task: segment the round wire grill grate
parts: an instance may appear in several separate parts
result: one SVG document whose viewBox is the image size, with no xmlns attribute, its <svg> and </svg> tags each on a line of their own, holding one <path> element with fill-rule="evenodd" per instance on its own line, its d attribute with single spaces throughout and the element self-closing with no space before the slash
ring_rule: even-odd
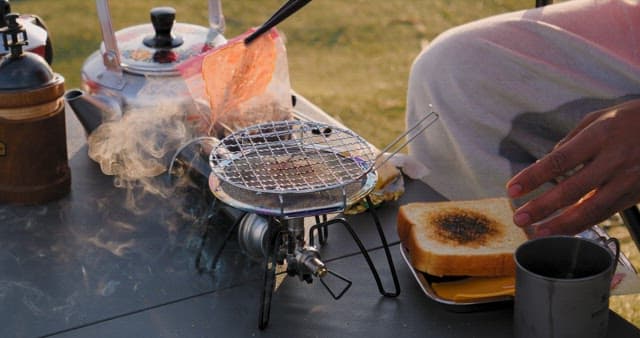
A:
<svg viewBox="0 0 640 338">
<path fill-rule="evenodd" d="M 362 138 L 351 131 L 320 123 L 296 120 L 270 122 L 252 126 L 233 133 L 223 139 L 210 153 L 210 163 L 213 173 L 221 180 L 240 188 L 257 192 L 272 193 L 306 193 L 339 188 L 358 180 L 371 171 L 375 160 L 375 155 L 368 143 Z"/>
</svg>

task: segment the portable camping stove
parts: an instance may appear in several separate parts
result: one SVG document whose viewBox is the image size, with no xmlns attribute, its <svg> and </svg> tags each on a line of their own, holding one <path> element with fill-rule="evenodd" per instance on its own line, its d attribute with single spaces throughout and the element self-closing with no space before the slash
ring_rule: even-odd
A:
<svg viewBox="0 0 640 338">
<path fill-rule="evenodd" d="M 219 142 L 210 153 L 209 162 L 212 171 L 209 177 L 209 188 L 216 198 L 232 208 L 227 210 L 235 221 L 227 235 L 227 239 L 237 232 L 240 246 L 247 255 L 264 260 L 265 270 L 259 317 L 259 328 L 264 329 L 269 322 L 271 300 L 275 285 L 276 267 L 285 265 L 288 276 L 296 276 L 310 284 L 316 276 L 334 299 L 339 299 L 351 287 L 352 281 L 328 269 L 322 261 L 316 246 L 316 236 L 320 245 L 325 244 L 328 237 L 328 226 L 341 223 L 351 235 L 370 268 L 380 293 L 386 297 L 398 297 L 400 290 L 397 275 L 385 235 L 374 208 L 368 209 L 377 228 L 394 284 L 393 293 L 385 290 L 373 261 L 356 233 L 344 217 L 329 218 L 328 214 L 340 213 L 363 198 L 372 206 L 368 194 L 376 187 L 377 178 L 376 169 L 389 159 L 375 154 L 367 142 L 352 131 L 321 123 L 295 120 L 264 123 L 246 128 L 229 135 Z M 388 150 L 407 138 L 400 148 L 412 140 L 406 136 L 418 128 L 420 132 L 433 123 L 438 116 L 431 112 L 416 126 L 399 137 L 381 153 Z M 337 293 L 324 281 L 330 275 L 345 284 Z M 315 223 L 308 230 L 308 244 L 305 238 L 305 217 L 315 217 Z M 214 256 L 215 261 L 223 247 Z"/>
</svg>

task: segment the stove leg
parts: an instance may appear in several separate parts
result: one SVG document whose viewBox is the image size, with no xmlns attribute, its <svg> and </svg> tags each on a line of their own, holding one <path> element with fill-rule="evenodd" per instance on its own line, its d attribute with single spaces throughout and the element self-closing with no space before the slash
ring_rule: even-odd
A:
<svg viewBox="0 0 640 338">
<path fill-rule="evenodd" d="M 326 214 L 322 216 L 322 221 L 320 215 L 316 215 L 315 218 L 316 224 L 325 224 L 322 226 L 320 226 L 320 230 L 318 232 L 318 236 L 319 244 L 322 245 L 326 244 L 328 237 L 328 227 L 326 223 L 328 218 Z"/>
<path fill-rule="evenodd" d="M 234 223 L 225 236 L 224 242 L 213 256 L 211 262 L 207 263 L 206 267 L 201 266 L 202 253 L 205 245 L 208 238 L 208 230 L 206 230 L 201 239 L 200 248 L 197 256 L 195 262 L 196 268 L 199 274 L 200 273 L 213 270 L 225 247 L 227 242 L 228 242 L 234 233 L 236 233 L 242 217 L 239 217 Z"/>
<path fill-rule="evenodd" d="M 368 211 L 371 215 L 373 219 L 384 249 L 390 271 L 391 272 L 395 290 L 393 293 L 384 293 L 382 294 L 388 297 L 397 297 L 400 293 L 400 288 L 399 281 L 395 267 L 387 241 L 383 230 L 381 224 L 380 220 L 374 208 L 374 205 L 369 196 L 367 196 L 366 201 L 369 206 Z"/>
<path fill-rule="evenodd" d="M 367 263 L 375 280 L 380 293 L 386 297 L 397 297 L 400 293 L 400 286 L 396 271 L 387 242 L 379 220 L 374 210 L 372 214 L 381 239 L 386 256 L 389 268 L 392 275 L 395 290 L 391 292 L 386 291 L 383 285 L 378 272 L 367 250 L 358 236 L 349 223 L 343 218 L 337 218 L 312 226 L 309 231 L 309 239 L 311 247 L 315 245 L 315 240 L 314 231 L 317 231 L 319 234 L 331 224 L 342 224 L 350 234 L 359 248 Z M 369 199 L 368 204 L 372 205 Z"/>
<path fill-rule="evenodd" d="M 258 326 L 261 331 L 266 328 L 270 319 L 270 310 L 272 297 L 275 287 L 277 259 L 278 251 L 282 242 L 282 232 L 279 231 L 274 234 L 269 242 L 269 246 L 267 251 L 271 254 L 265 258 L 265 266 L 263 288 L 260 300 L 261 304 L 260 303 L 259 321 Z"/>
</svg>

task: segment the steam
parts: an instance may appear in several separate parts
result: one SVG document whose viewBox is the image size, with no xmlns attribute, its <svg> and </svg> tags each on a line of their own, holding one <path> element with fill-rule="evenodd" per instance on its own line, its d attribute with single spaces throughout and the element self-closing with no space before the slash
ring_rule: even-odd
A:
<svg viewBox="0 0 640 338">
<path fill-rule="evenodd" d="M 119 120 L 103 124 L 91 134 L 88 141 L 89 147 L 89 156 L 99 164 L 103 173 L 119 177 L 124 181 L 137 180 L 157 176 L 163 173 L 167 166 L 167 160 L 180 145 L 188 140 L 191 135 L 184 123 L 184 110 L 179 106 L 159 105 L 152 109 L 132 109 Z"/>
<path fill-rule="evenodd" d="M 160 175 L 165 174 L 172 158 L 180 147 L 194 138 L 193 122 L 188 120 L 193 110 L 193 105 L 189 106 L 183 103 L 176 103 L 166 100 L 148 106 L 154 108 L 134 108 L 128 109 L 121 119 L 104 123 L 91 133 L 88 139 L 88 151 L 89 157 L 98 163 L 103 173 L 114 177 L 114 186 L 126 189 L 126 208 L 140 214 L 146 212 L 137 201 L 147 193 L 165 198 L 170 196 L 176 187 L 163 184 Z"/>
<path fill-rule="evenodd" d="M 115 256 L 122 257 L 128 252 L 135 246 L 135 239 L 130 238 L 125 241 L 119 241 L 113 238 L 112 229 L 108 229 L 109 234 L 105 233 L 108 231 L 100 231 L 91 237 L 86 239 L 87 242 L 93 245 L 98 248 L 103 249 L 108 251 Z M 134 232 L 134 227 L 125 223 L 119 222 L 114 222 L 114 226 L 118 227 L 119 226 L 123 228 L 128 232 Z"/>
</svg>

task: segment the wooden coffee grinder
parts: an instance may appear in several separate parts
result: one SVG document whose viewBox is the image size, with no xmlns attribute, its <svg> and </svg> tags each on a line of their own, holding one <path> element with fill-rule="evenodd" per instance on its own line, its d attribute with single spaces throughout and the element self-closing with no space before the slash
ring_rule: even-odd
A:
<svg viewBox="0 0 640 338">
<path fill-rule="evenodd" d="M 42 57 L 32 52 L 23 51 L 23 47 L 28 44 L 26 31 L 20 23 L 18 14 L 10 13 L 5 18 L 7 25 L 0 30 L 5 48 L 11 52 L 0 59 L 0 203 L 31 204 L 45 203 L 62 197 L 68 194 L 70 190 L 71 177 L 67 155 L 64 102 L 64 78 L 54 72 Z"/>
</svg>

